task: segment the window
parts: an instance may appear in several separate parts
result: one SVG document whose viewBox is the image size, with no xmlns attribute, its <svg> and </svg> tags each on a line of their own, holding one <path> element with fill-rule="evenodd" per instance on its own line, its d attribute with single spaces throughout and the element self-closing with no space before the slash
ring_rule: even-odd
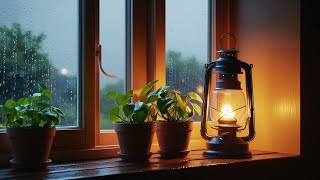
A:
<svg viewBox="0 0 320 180">
<path fill-rule="evenodd" d="M 72 0 L 65 2 L 60 0 L 56 1 L 46 1 L 32 0 L 28 1 L 20 0 L 15 1 L 2 1 L 0 8 L 0 104 L 4 104 L 5 100 L 11 98 L 15 100 L 31 95 L 38 90 L 38 84 L 44 83 L 54 94 L 53 104 L 65 110 L 66 120 L 61 122 L 59 127 L 80 127 L 79 104 L 79 76 L 80 48 L 79 5 L 79 0 Z"/>
<path fill-rule="evenodd" d="M 106 96 L 107 92 L 111 90 L 114 90 L 118 92 L 125 92 L 126 76 L 126 21 L 126 0 L 104 0 L 100 2 L 100 43 L 102 46 L 102 66 L 104 70 L 113 75 L 117 75 L 117 78 L 110 78 L 100 73 L 100 129 L 104 130 L 109 129 L 113 129 L 112 124 L 109 120 L 109 110 L 111 106 L 112 101 L 108 100 Z"/>
<path fill-rule="evenodd" d="M 209 18 L 208 12 L 209 8 L 208 0 L 167 0 L 166 3 L 166 84 L 180 90 L 184 94 L 191 91 L 196 92 L 202 95 L 205 70 L 205 63 L 209 62 L 208 57 L 208 44 L 208 34 L 209 30 L 208 26 Z M 194 120 L 201 120 L 198 115 Z"/>
<path fill-rule="evenodd" d="M 68 107 L 68 122 L 62 123 L 54 140 L 52 155 L 55 160 L 74 160 L 113 157 L 118 151 L 116 135 L 108 121 L 108 103 L 106 99 L 106 94 L 109 89 L 124 90 L 130 88 L 137 92 L 148 82 L 158 79 L 157 87 L 167 84 L 173 86 L 176 80 L 173 72 L 179 70 L 168 57 L 173 53 L 180 54 L 179 61 L 182 65 L 183 73 L 189 73 L 182 76 L 190 76 L 183 80 L 196 83 L 188 87 L 183 83 L 176 87 L 181 88 L 185 91 L 202 91 L 198 88 L 204 75 L 197 73 L 210 58 L 211 28 L 207 25 L 211 23 L 210 18 L 211 12 L 211 0 L 191 1 L 160 0 L 156 1 L 143 0 L 139 1 L 125 0 L 98 0 L 46 1 L 32 0 L 28 1 L 18 0 L 16 1 L 7 1 L 1 5 L 0 22 L 0 75 L 6 84 L 9 82 L 8 78 L 12 78 L 16 84 L 8 86 L 1 82 L 0 98 L 4 99 L 10 96 L 7 92 L 31 93 L 31 89 L 21 90 L 19 80 L 29 83 L 24 87 L 29 87 L 40 80 L 30 78 L 40 78 L 53 90 L 58 103 Z M 102 45 L 102 66 L 105 71 L 118 77 L 114 79 L 104 76 L 99 69 L 98 56 L 99 45 Z M 5 152 L 11 152 L 3 131 L 0 135 L 0 156 Z M 189 26 L 197 20 L 191 18 L 201 19 L 200 25 L 194 29 Z M 175 25 L 185 17 L 190 21 L 181 26 Z M 184 4 L 197 7 L 192 13 L 185 8 Z M 11 30 L 11 37 L 5 34 L 4 28 Z M 18 68 L 18 60 L 28 64 Z M 18 37 L 19 32 L 27 37 Z M 187 45 L 181 47 L 176 42 Z M 181 15 L 175 17 L 173 13 Z M 36 52 L 29 53 L 29 49 Z M 10 25 L 13 20 L 16 24 Z M 20 95 L 16 94 L 12 96 L 18 97 Z M 195 134 L 200 135 L 196 129 Z M 41 33 L 46 34 L 42 38 Z M 199 69 L 193 69 L 195 65 Z M 34 47 L 40 48 L 35 51 Z M 22 54 L 26 57 L 21 59 Z M 186 32 L 180 34 L 181 30 Z M 0 165 L 2 161 L 0 157 Z"/>
</svg>

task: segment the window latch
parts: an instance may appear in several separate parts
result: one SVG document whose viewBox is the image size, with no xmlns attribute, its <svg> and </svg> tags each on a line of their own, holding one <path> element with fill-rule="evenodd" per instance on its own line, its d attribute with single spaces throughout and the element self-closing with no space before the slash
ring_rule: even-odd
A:
<svg viewBox="0 0 320 180">
<path fill-rule="evenodd" d="M 105 71 L 102 66 L 102 46 L 100 45 L 98 45 L 98 47 L 96 51 L 96 56 L 98 56 L 98 64 L 101 71 L 105 76 L 112 78 L 117 78 L 117 76 L 109 74 L 110 73 L 105 72 Z"/>
</svg>

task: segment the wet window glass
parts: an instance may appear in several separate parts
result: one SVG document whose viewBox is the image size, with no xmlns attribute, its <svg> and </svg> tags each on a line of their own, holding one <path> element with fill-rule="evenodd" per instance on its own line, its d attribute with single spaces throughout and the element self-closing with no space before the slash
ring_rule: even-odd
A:
<svg viewBox="0 0 320 180">
<path fill-rule="evenodd" d="M 53 93 L 52 103 L 61 109 L 65 112 L 65 120 L 60 123 L 59 127 L 79 127 L 79 66 L 81 57 L 80 54 L 80 31 L 79 0 L 16 0 L 12 1 L 6 0 L 1 2 L 0 11 L 0 104 L 4 104 L 6 100 L 11 98 L 17 100 L 23 97 L 27 97 L 38 91 L 38 84 L 45 84 L 49 90 Z"/>
</svg>

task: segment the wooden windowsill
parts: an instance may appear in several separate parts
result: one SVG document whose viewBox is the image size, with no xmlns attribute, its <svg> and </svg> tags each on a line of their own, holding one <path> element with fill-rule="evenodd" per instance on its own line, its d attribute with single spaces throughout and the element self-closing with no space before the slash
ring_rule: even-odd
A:
<svg viewBox="0 0 320 180">
<path fill-rule="evenodd" d="M 13 179 L 78 179 L 105 178 L 110 179 L 114 178 L 137 177 L 148 177 L 152 179 L 170 177 L 174 177 L 178 178 L 185 177 L 189 178 L 192 177 L 196 178 L 207 177 L 237 177 L 241 176 L 268 177 L 281 174 L 298 172 L 300 161 L 300 156 L 298 155 L 285 154 L 281 153 L 264 151 L 252 151 L 253 155 L 253 158 L 237 159 L 226 159 L 210 158 L 202 156 L 203 150 L 194 150 L 189 153 L 187 157 L 174 159 L 166 159 L 160 158 L 159 154 L 155 153 L 151 157 L 147 162 L 134 163 L 130 162 L 125 162 L 118 158 L 103 159 L 99 160 L 67 163 L 54 163 L 50 164 L 47 171 L 33 172 L 17 172 L 11 168 L 1 169 L 0 172 L 0 179 L 12 178 Z"/>
</svg>

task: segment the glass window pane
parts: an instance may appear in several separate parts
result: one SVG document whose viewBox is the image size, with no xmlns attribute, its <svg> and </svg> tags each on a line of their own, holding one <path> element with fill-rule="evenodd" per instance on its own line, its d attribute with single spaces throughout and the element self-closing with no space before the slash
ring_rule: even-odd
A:
<svg viewBox="0 0 320 180">
<path fill-rule="evenodd" d="M 54 105 L 61 108 L 66 114 L 65 120 L 60 123 L 59 127 L 75 127 L 79 126 L 78 108 L 79 100 L 78 86 L 79 70 L 78 66 L 80 58 L 79 53 L 79 35 L 79 0 L 27 0 L 15 0 L 13 1 L 1 1 L 0 12 L 0 104 L 4 104 L 6 99 L 13 98 L 14 100 L 31 95 L 38 90 L 37 85 L 43 83 L 52 91 L 54 96 L 52 101 Z"/>
<path fill-rule="evenodd" d="M 109 120 L 109 110 L 114 102 L 107 99 L 106 95 L 108 91 L 113 90 L 120 92 L 124 92 L 125 86 L 125 79 L 126 53 L 126 49 L 125 32 L 126 28 L 125 23 L 126 8 L 125 4 L 125 0 L 100 0 L 100 42 L 102 46 L 102 65 L 105 71 L 110 74 L 118 76 L 115 78 L 110 78 L 103 75 L 103 73 L 100 73 L 100 129 L 113 129 L 112 123 Z"/>
<path fill-rule="evenodd" d="M 202 96 L 205 68 L 204 64 L 208 62 L 208 0 L 167 0 L 166 3 L 166 85 L 179 89 L 182 93 L 186 93 L 190 91 L 197 92 Z M 200 120 L 199 116 L 194 119 Z"/>
</svg>

